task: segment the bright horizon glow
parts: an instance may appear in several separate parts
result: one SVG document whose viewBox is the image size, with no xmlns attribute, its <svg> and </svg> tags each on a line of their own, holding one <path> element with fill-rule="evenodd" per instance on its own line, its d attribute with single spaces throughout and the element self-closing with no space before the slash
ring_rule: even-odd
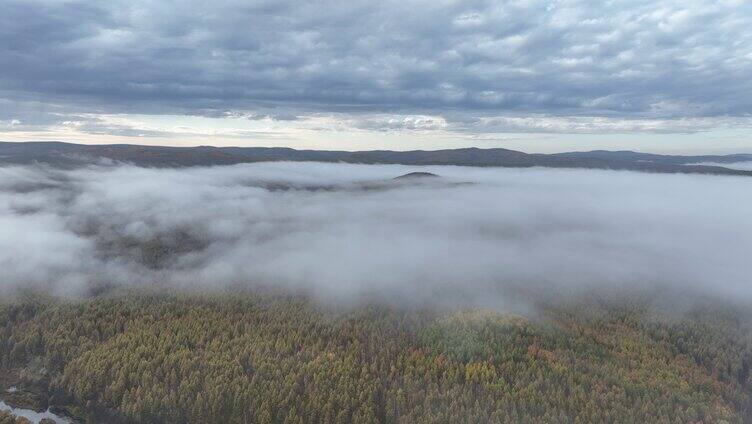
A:
<svg viewBox="0 0 752 424">
<path fill-rule="evenodd" d="M 752 153 L 752 139 L 743 131 L 722 130 L 691 134 L 539 134 L 513 133 L 486 137 L 466 136 L 443 132 L 417 132 L 329 131 L 325 132 L 283 127 L 272 132 L 257 130 L 259 135 L 247 134 L 243 136 L 222 134 L 213 129 L 193 134 L 174 134 L 159 136 L 130 136 L 103 134 L 90 134 L 73 130 L 0 132 L 0 141 L 13 142 L 56 141 L 71 143 L 96 145 L 113 144 L 126 144 L 185 147 L 206 146 L 226 147 L 230 146 L 247 147 L 286 147 L 302 150 L 335 150 L 348 151 L 381 150 L 405 151 L 412 150 L 436 150 L 474 147 L 483 149 L 502 148 L 532 153 L 556 153 L 574 151 L 607 150 L 630 150 L 648 153 L 688 155 L 720 155 L 738 153 Z"/>
</svg>

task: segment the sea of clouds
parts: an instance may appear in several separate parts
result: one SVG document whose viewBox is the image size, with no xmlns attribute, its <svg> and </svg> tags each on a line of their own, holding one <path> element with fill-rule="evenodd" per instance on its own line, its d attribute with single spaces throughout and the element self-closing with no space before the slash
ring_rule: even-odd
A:
<svg viewBox="0 0 752 424">
<path fill-rule="evenodd" d="M 97 166 L 68 170 L 36 166 L 0 167 L 0 295 L 9 296 L 26 289 L 40 289 L 57 296 L 86 296 L 96 287 L 156 285 L 179 288 L 276 287 L 304 292 L 323 299 L 353 301 L 377 298 L 398 302 L 504 304 L 502 287 L 536 287 L 542 290 L 665 287 L 739 299 L 752 299 L 752 179 L 744 177 L 657 174 L 594 170 L 473 168 L 445 166 L 426 167 L 279 162 L 203 168 L 149 169 L 130 166 Z M 433 172 L 439 178 L 392 179 L 412 171 Z"/>
</svg>

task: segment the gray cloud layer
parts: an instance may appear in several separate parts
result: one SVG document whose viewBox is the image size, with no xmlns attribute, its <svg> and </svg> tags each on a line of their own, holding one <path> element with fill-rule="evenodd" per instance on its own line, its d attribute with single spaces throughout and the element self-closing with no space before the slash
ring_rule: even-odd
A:
<svg viewBox="0 0 752 424">
<path fill-rule="evenodd" d="M 514 285 L 534 285 L 548 290 L 663 286 L 751 300 L 752 205 L 748 197 L 749 183 L 746 178 L 679 175 L 659 175 L 609 171 L 534 169 L 480 169 L 456 167 L 427 167 L 444 178 L 396 183 L 390 178 L 415 169 L 401 166 L 300 163 L 267 163 L 226 167 L 172 170 L 115 166 L 62 171 L 31 167 L 0 168 L 0 293 L 7 295 L 23 287 L 43 288 L 60 295 L 85 293 L 94 284 L 136 285 L 141 284 L 210 287 L 270 285 L 303 290 L 322 298 L 355 300 L 376 297 L 394 301 L 503 304 L 499 288 Z"/>
<path fill-rule="evenodd" d="M 289 120 L 297 114 L 382 112 L 442 114 L 454 122 L 475 122 L 479 117 L 503 114 L 538 114 L 542 116 L 635 118 L 750 117 L 752 109 L 752 4 L 742 0 L 645 1 L 641 0 L 595 2 L 580 0 L 552 1 L 355 1 L 351 2 L 245 1 L 200 2 L 192 1 L 87 1 L 5 0 L 0 7 L 0 96 L 9 99 L 0 115 L 10 125 L 34 100 L 64 106 L 65 110 L 94 112 L 182 113 L 218 116 L 226 112 L 249 111 L 251 116 L 279 116 Z M 481 122 L 481 129 L 495 126 L 504 131 L 514 130 L 520 123 L 503 121 Z M 54 107 L 33 108 L 32 120 L 42 112 Z"/>
</svg>

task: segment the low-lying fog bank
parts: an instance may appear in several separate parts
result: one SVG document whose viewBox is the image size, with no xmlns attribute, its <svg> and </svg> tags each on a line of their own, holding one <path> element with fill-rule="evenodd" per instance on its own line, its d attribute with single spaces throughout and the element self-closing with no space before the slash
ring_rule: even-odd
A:
<svg viewBox="0 0 752 424">
<path fill-rule="evenodd" d="M 752 161 L 745 162 L 720 163 L 714 162 L 704 162 L 691 165 L 714 166 L 721 166 L 730 169 L 745 171 L 752 171 Z"/>
<path fill-rule="evenodd" d="M 535 285 L 544 289 L 573 290 L 601 287 L 616 289 L 657 286 L 693 290 L 743 300 L 752 298 L 752 199 L 749 178 L 694 175 L 665 175 L 591 170 L 517 169 L 304 163 L 260 163 L 224 167 L 175 169 L 147 169 L 128 166 L 100 167 L 63 171 L 40 167 L 0 167 L 0 295 L 7 296 L 29 287 L 64 296 L 86 295 L 94 286 L 156 284 L 180 287 L 274 286 L 295 288 L 325 299 L 355 301 L 370 298 L 409 303 L 437 302 L 451 305 L 459 301 L 490 306 L 505 304 L 499 287 Z M 393 178 L 414 171 L 437 173 L 442 178 Z"/>
</svg>

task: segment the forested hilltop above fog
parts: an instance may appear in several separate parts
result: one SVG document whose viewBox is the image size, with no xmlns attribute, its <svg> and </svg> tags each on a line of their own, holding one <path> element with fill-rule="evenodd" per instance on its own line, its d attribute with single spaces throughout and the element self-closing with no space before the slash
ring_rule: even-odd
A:
<svg viewBox="0 0 752 424">
<path fill-rule="evenodd" d="M 732 175 L 752 175 L 748 166 L 752 161 L 752 154 L 689 156 L 648 154 L 628 151 L 599 151 L 550 154 L 531 154 L 500 148 L 486 149 L 470 148 L 429 151 L 363 151 L 357 152 L 335 151 L 298 150 L 286 148 L 242 147 L 167 147 L 132 145 L 88 145 L 54 142 L 30 142 L 16 143 L 0 142 L 0 164 L 17 164 L 44 163 L 56 166 L 80 166 L 103 159 L 130 163 L 141 166 L 160 167 L 204 166 L 273 161 L 306 161 L 366 164 L 441 165 L 477 166 L 484 167 L 535 167 L 608 169 L 666 173 L 690 173 Z M 739 163 L 748 165 L 737 170 L 734 165 Z"/>
</svg>

